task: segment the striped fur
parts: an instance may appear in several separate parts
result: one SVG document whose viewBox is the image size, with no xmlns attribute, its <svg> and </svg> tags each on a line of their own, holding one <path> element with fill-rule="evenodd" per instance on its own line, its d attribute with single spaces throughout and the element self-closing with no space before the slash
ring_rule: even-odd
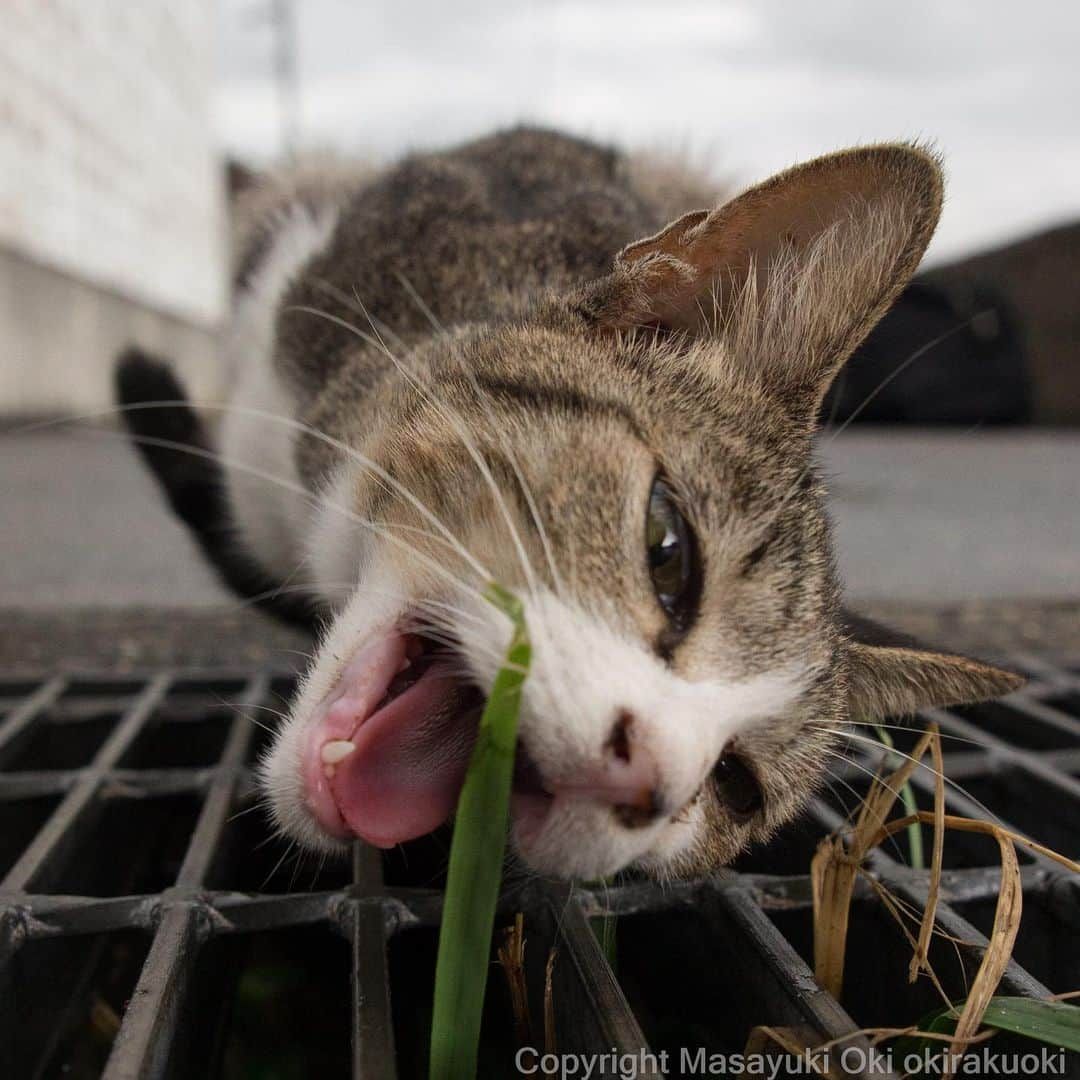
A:
<svg viewBox="0 0 1080 1080">
<path fill-rule="evenodd" d="M 335 614 L 263 772 L 276 820 L 287 833 L 314 847 L 332 847 L 304 810 L 297 760 L 306 720 L 352 654 L 379 629 L 434 601 L 471 677 L 487 686 L 506 629 L 475 593 L 488 574 L 524 596 L 538 657 L 526 690 L 521 734 L 548 774 L 575 767 L 597 753 L 613 710 L 630 709 L 677 796 L 675 813 L 644 828 L 630 828 L 592 806 L 561 814 L 527 854 L 532 866 L 549 873 L 594 876 L 634 866 L 659 876 L 697 872 L 723 863 L 792 817 L 818 782 L 853 701 L 860 714 L 991 696 L 1017 685 L 1013 677 L 975 662 L 855 643 L 843 621 L 821 484 L 812 461 L 813 416 L 832 376 L 913 273 L 938 217 L 941 186 L 937 162 L 917 147 L 887 146 L 848 151 L 790 171 L 709 212 L 661 198 L 640 167 L 610 149 L 549 132 L 519 129 L 440 154 L 415 156 L 380 175 L 333 189 L 335 223 L 281 282 L 267 341 L 234 342 L 241 388 L 257 383 L 288 421 L 228 418 L 225 438 L 237 460 L 287 461 L 307 499 L 247 487 L 234 508 L 242 539 L 280 578 L 303 582 Z M 700 544 L 705 582 L 694 625 L 674 644 L 646 571 L 644 509 L 656 474 L 666 476 Z M 765 795 L 764 811 L 745 823 L 727 813 L 708 777 L 725 745 L 749 761 Z M 262 249 L 239 253 L 249 281 L 274 261 L 274 238 L 255 228 Z"/>
</svg>

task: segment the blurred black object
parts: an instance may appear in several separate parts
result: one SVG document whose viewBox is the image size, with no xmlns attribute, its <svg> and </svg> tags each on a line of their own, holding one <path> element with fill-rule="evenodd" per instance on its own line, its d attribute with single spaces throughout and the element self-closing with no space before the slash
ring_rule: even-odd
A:
<svg viewBox="0 0 1080 1080">
<path fill-rule="evenodd" d="M 1063 225 L 922 273 L 844 370 L 824 409 L 824 418 L 842 422 L 858 410 L 857 420 L 895 423 L 1027 423 L 1050 425 L 1080 425 L 1080 224 Z M 936 345 L 926 347 L 950 331 L 954 331 Z"/>
<path fill-rule="evenodd" d="M 1003 297 L 993 288 L 972 284 L 947 287 L 917 277 L 844 368 L 824 402 L 822 419 L 839 424 L 853 419 L 873 423 L 952 424 L 1017 424 L 1031 421 L 1030 381 L 1017 321 Z"/>
</svg>

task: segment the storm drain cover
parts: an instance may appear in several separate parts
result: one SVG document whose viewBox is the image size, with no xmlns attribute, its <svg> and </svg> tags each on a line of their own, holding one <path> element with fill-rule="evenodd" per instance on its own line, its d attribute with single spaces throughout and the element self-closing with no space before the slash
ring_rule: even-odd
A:
<svg viewBox="0 0 1080 1080">
<path fill-rule="evenodd" d="M 287 672 L 162 670 L 121 678 L 100 674 L 0 681 L 0 1038 L 6 1078 L 423 1077 L 447 840 L 442 833 L 383 855 L 357 845 L 348 864 L 299 855 L 270 832 L 251 772 L 292 686 Z M 631 881 L 606 887 L 566 886 L 511 872 L 497 922 L 501 928 L 523 913 L 526 979 L 540 1031 L 546 961 L 555 949 L 550 998 L 559 1060 L 593 1059 L 595 1076 L 722 1075 L 759 1025 L 800 1029 L 816 1042 L 858 1049 L 842 1062 L 850 1074 L 876 1075 L 862 1028 L 909 1025 L 942 1001 L 928 979 L 907 980 L 911 950 L 894 912 L 922 910 L 929 875 L 912 867 L 906 832 L 875 851 L 852 908 L 843 1004 L 820 989 L 811 976 L 813 933 L 809 865 L 819 840 L 844 824 L 870 785 L 882 753 L 855 741 L 803 818 L 775 840 L 709 880 L 661 885 Z M 1080 675 L 1032 656 L 1004 658 L 1033 681 L 1003 703 L 927 713 L 893 734 L 898 752 L 910 752 L 927 720 L 939 722 L 946 756 L 947 813 L 997 821 L 1073 858 L 1080 856 Z M 1077 879 L 1037 851 L 1022 850 L 1023 926 L 999 993 L 1039 998 L 1080 988 L 1080 892 Z M 952 1001 L 964 999 L 992 926 L 1000 879 L 997 843 L 983 834 L 949 832 L 931 963 Z M 537 1055 L 524 1055 L 504 972 L 493 963 L 486 997 L 481 1077 L 540 1075 Z M 610 965 L 594 930 L 600 917 L 615 917 L 616 950 Z M 913 793 L 924 810 L 932 807 L 933 776 L 917 769 Z M 1031 1052 L 1038 1045 L 1001 1034 L 993 1042 L 1001 1054 Z M 1080 1074 L 1076 1060 L 1056 1058 L 1072 1076 Z"/>
</svg>

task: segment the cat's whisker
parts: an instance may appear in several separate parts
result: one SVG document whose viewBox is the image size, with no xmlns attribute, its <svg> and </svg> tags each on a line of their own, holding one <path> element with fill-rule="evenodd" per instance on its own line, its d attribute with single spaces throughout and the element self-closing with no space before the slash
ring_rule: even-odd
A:
<svg viewBox="0 0 1080 1080">
<path fill-rule="evenodd" d="M 869 392 L 860 404 L 828 438 L 826 446 L 835 441 L 882 390 L 914 363 L 940 344 L 955 334 L 967 328 L 980 315 L 985 313 L 980 312 L 956 326 L 949 329 L 917 349 L 900 363 Z M 813 471 L 817 464 L 813 454 L 808 464 L 801 470 L 784 495 L 759 528 L 759 532 L 763 537 L 798 491 L 801 484 Z"/>
<path fill-rule="evenodd" d="M 524 544 L 499 486 L 487 463 L 471 438 L 460 414 L 457 410 L 438 400 L 386 345 L 361 300 L 357 297 L 365 316 L 375 332 L 375 344 L 406 380 L 430 402 L 432 406 L 454 430 L 490 490 L 509 533 L 531 594 L 537 595 L 537 579 Z M 301 306 L 300 310 L 329 320 L 370 342 L 370 338 L 359 328 L 331 313 Z"/>
<path fill-rule="evenodd" d="M 917 728 L 910 725 L 880 723 L 870 720 L 854 720 L 849 718 L 844 723 L 889 731 L 897 731 L 918 737 L 923 733 L 923 729 Z M 976 739 L 945 732 L 938 732 L 942 741 L 965 744 L 982 749 L 986 749 L 986 744 Z"/>
<path fill-rule="evenodd" d="M 830 444 L 844 432 L 874 399 L 883 390 L 913 364 L 946 340 L 969 327 L 980 317 L 992 312 L 988 309 L 979 312 L 939 335 L 916 350 L 901 362 L 866 395 L 862 401 L 832 434 L 828 441 Z"/>
<path fill-rule="evenodd" d="M 490 573 L 446 526 L 436 514 L 405 485 L 372 460 L 345 443 L 310 425 L 291 417 L 256 408 L 215 401 L 182 398 L 174 400 L 144 401 L 115 406 L 108 409 L 84 412 L 78 415 L 33 422 L 16 427 L 13 433 L 26 433 L 83 420 L 100 419 L 135 411 L 184 407 L 253 417 L 282 425 L 316 439 L 346 455 L 404 498 L 445 537 L 446 542 L 486 581 L 490 579 Z M 220 453 L 180 444 L 169 448 L 180 450 L 199 451 L 198 456 L 239 467 L 239 463 L 228 460 Z M 312 496 L 308 489 L 300 489 L 300 494 L 310 500 Z M 130 435 L 133 440 L 152 437 Z M 278 482 L 285 483 L 284 478 L 276 478 Z"/>
<path fill-rule="evenodd" d="M 217 453 L 174 440 L 142 435 L 129 435 L 132 441 L 142 444 L 189 454 L 196 457 L 222 462 L 239 471 L 298 494 L 314 505 L 314 500 L 310 493 L 300 485 L 242 462 L 236 461 Z M 412 545 L 395 536 L 381 524 L 364 519 L 347 508 L 334 503 L 324 503 L 327 507 L 338 512 L 351 522 L 370 530 L 392 544 L 406 551 L 436 574 L 467 592 L 481 595 L 481 590 L 476 586 L 470 585 Z M 442 542 L 440 537 L 425 533 L 430 539 Z M 99 432 L 106 436 L 115 434 L 110 432 Z"/>
<path fill-rule="evenodd" d="M 263 600 L 271 600 L 279 596 L 286 596 L 296 594 L 302 595 L 315 593 L 344 592 L 348 591 L 352 586 L 346 583 L 330 583 L 320 581 L 309 584 L 277 585 L 244 597 L 231 598 L 231 603 L 240 609 L 257 608 Z"/>
<path fill-rule="evenodd" d="M 826 772 L 830 780 L 842 784 L 855 799 L 855 803 L 847 809 L 844 820 L 846 825 L 850 826 L 854 817 L 865 801 L 865 797 L 848 781 L 832 772 Z M 881 786 L 885 786 L 884 779 L 840 754 L 830 753 L 825 756 L 858 767 L 870 777 L 872 782 L 876 782 Z M 902 852 L 897 837 L 889 837 L 890 846 L 894 848 L 898 855 Z M 844 800 L 838 797 L 838 801 L 843 806 Z"/>
<path fill-rule="evenodd" d="M 454 604 L 436 599 L 426 598 L 419 602 L 420 609 L 434 609 L 441 610 L 479 626 L 486 625 L 485 620 L 474 612 Z"/>
<path fill-rule="evenodd" d="M 515 453 L 500 424 L 496 420 L 490 406 L 489 395 L 484 393 L 473 371 L 461 362 L 458 368 L 469 381 L 484 409 L 493 433 L 499 439 L 500 445 L 510 464 L 523 495 L 540 539 L 542 547 L 558 595 L 565 595 L 562 580 L 555 561 L 553 549 L 530 486 L 521 469 Z M 446 330 L 404 273 L 397 273 L 398 280 L 436 333 L 445 335 Z"/>
<path fill-rule="evenodd" d="M 492 493 L 512 539 L 530 591 L 534 596 L 538 594 L 536 577 L 522 539 L 510 513 L 502 492 L 489 467 L 467 433 L 460 413 L 441 402 L 400 361 L 385 345 L 363 303 L 357 296 L 356 300 L 375 333 L 374 339 L 347 321 L 318 309 L 303 306 L 300 310 L 325 318 L 378 347 L 397 369 L 432 405 L 447 422 L 455 429 Z M 529 632 L 537 639 L 547 638 L 546 619 L 534 619 Z M 568 695 L 568 700 L 573 700 L 572 695 Z"/>
<path fill-rule="evenodd" d="M 374 340 L 353 324 L 331 313 L 307 306 L 300 305 L 291 308 L 326 319 L 378 347 L 404 378 L 428 400 L 432 406 L 456 432 L 491 492 L 506 524 L 524 573 L 530 592 L 536 594 L 536 580 L 529 558 L 501 491 L 488 466 L 464 427 L 459 414 L 442 403 L 421 384 L 414 374 L 388 348 L 376 330 Z"/>
<path fill-rule="evenodd" d="M 262 891 L 270 881 L 274 878 L 289 854 L 297 848 L 297 840 L 291 840 L 271 870 L 263 880 L 259 887 L 258 891 Z M 266 839 L 273 839 L 277 837 L 275 833 Z"/>
<path fill-rule="evenodd" d="M 850 826 L 855 815 L 863 805 L 865 798 L 848 782 L 834 773 L 829 772 L 831 779 L 842 783 L 856 799 L 855 804 L 847 810 L 845 817 L 845 825 Z M 882 787 L 886 786 L 884 778 L 868 769 L 860 763 L 835 752 L 828 752 L 826 756 L 833 759 L 855 767 L 866 774 L 870 779 L 872 784 L 876 783 Z M 887 839 L 898 858 L 903 858 L 903 853 L 898 836 L 892 836 Z"/>
<path fill-rule="evenodd" d="M 292 892 L 307 852 L 302 848 L 298 848 L 295 856 L 292 874 L 291 873 L 287 892 Z"/>
<path fill-rule="evenodd" d="M 895 748 L 890 748 L 880 741 L 850 732 L 827 728 L 830 733 L 840 738 L 852 739 L 886 755 L 895 755 L 915 764 L 917 768 L 924 770 L 936 778 L 940 777 L 945 784 L 969 800 L 984 814 L 995 822 L 1000 824 L 1001 820 L 996 813 L 979 800 L 963 786 L 943 772 L 939 773 L 931 764 L 924 760 L 919 760 L 904 752 Z M 853 764 L 858 765 L 852 758 L 845 758 Z"/>
<path fill-rule="evenodd" d="M 910 366 L 948 338 L 966 328 L 981 312 L 966 321 L 936 337 L 915 351 L 896 366 L 863 400 L 860 404 L 828 438 L 826 445 L 830 444 L 843 433 L 857 417 L 884 388 Z M 807 478 L 813 474 L 818 465 L 816 454 L 812 452 L 806 465 L 801 468 L 780 499 L 756 528 L 756 535 L 765 538 Z"/>
<path fill-rule="evenodd" d="M 878 774 L 861 762 L 840 752 L 831 749 L 826 751 L 827 756 L 867 775 L 872 782 L 885 787 L 885 778 Z M 842 779 L 832 774 L 836 780 Z M 853 793 L 857 794 L 854 789 L 850 789 Z M 863 796 L 859 796 L 860 802 Z"/>
<path fill-rule="evenodd" d="M 411 625 L 411 631 L 421 635 L 427 639 L 446 648 L 448 655 L 458 658 L 461 646 L 460 635 L 455 627 L 445 629 L 431 623 L 417 622 Z M 503 656 L 497 649 L 477 643 L 469 650 L 485 656 L 496 666 L 502 664 Z M 463 667 L 464 672 L 468 674 Z"/>
<path fill-rule="evenodd" d="M 323 872 L 329 853 L 324 851 L 319 861 L 308 888 L 309 891 L 313 890 Z"/>
<path fill-rule="evenodd" d="M 242 808 L 231 815 L 226 819 L 226 824 L 229 824 L 252 813 L 266 809 L 268 804 L 266 799 L 261 799 L 254 802 L 250 806 Z"/>
<path fill-rule="evenodd" d="M 236 706 L 230 706 L 233 712 L 256 727 L 271 735 L 275 733 L 273 728 L 252 716 L 248 715 L 246 711 Z M 260 706 L 252 706 L 250 705 L 245 708 L 260 708 Z M 275 715 L 280 716 L 276 711 L 270 710 L 275 712 Z"/>
<path fill-rule="evenodd" d="M 276 587 L 235 602 L 240 607 L 254 606 L 260 599 L 272 597 L 283 593 L 316 591 L 320 593 L 338 592 L 382 598 L 397 597 L 398 593 L 374 588 L 351 581 L 331 582 L 319 580 L 310 585 L 304 584 L 280 587 Z M 446 601 L 429 598 L 422 598 L 417 605 L 421 610 L 432 609 L 442 610 L 458 618 L 480 626 L 486 625 L 483 619 L 474 612 Z M 292 653 L 308 660 L 314 660 L 314 654 L 302 650 L 284 649 L 279 651 Z"/>
<path fill-rule="evenodd" d="M 297 656 L 310 662 L 314 660 L 314 654 L 310 651 L 298 649 L 279 647 L 275 647 L 275 652 L 279 652 L 283 654 Z M 275 691 L 271 691 L 278 700 L 282 700 L 281 695 Z"/>
</svg>

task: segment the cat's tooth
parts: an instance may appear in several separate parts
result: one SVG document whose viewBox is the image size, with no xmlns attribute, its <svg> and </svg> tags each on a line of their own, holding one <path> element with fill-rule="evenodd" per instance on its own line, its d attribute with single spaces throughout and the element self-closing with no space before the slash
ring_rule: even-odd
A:
<svg viewBox="0 0 1080 1080">
<path fill-rule="evenodd" d="M 356 747 L 351 741 L 343 740 L 332 740 L 323 745 L 321 751 L 321 761 L 328 766 L 333 766 L 343 760 L 355 751 Z"/>
<path fill-rule="evenodd" d="M 411 667 L 412 663 L 411 659 L 407 656 L 404 656 L 397 670 L 397 673 L 401 673 Z"/>
</svg>

